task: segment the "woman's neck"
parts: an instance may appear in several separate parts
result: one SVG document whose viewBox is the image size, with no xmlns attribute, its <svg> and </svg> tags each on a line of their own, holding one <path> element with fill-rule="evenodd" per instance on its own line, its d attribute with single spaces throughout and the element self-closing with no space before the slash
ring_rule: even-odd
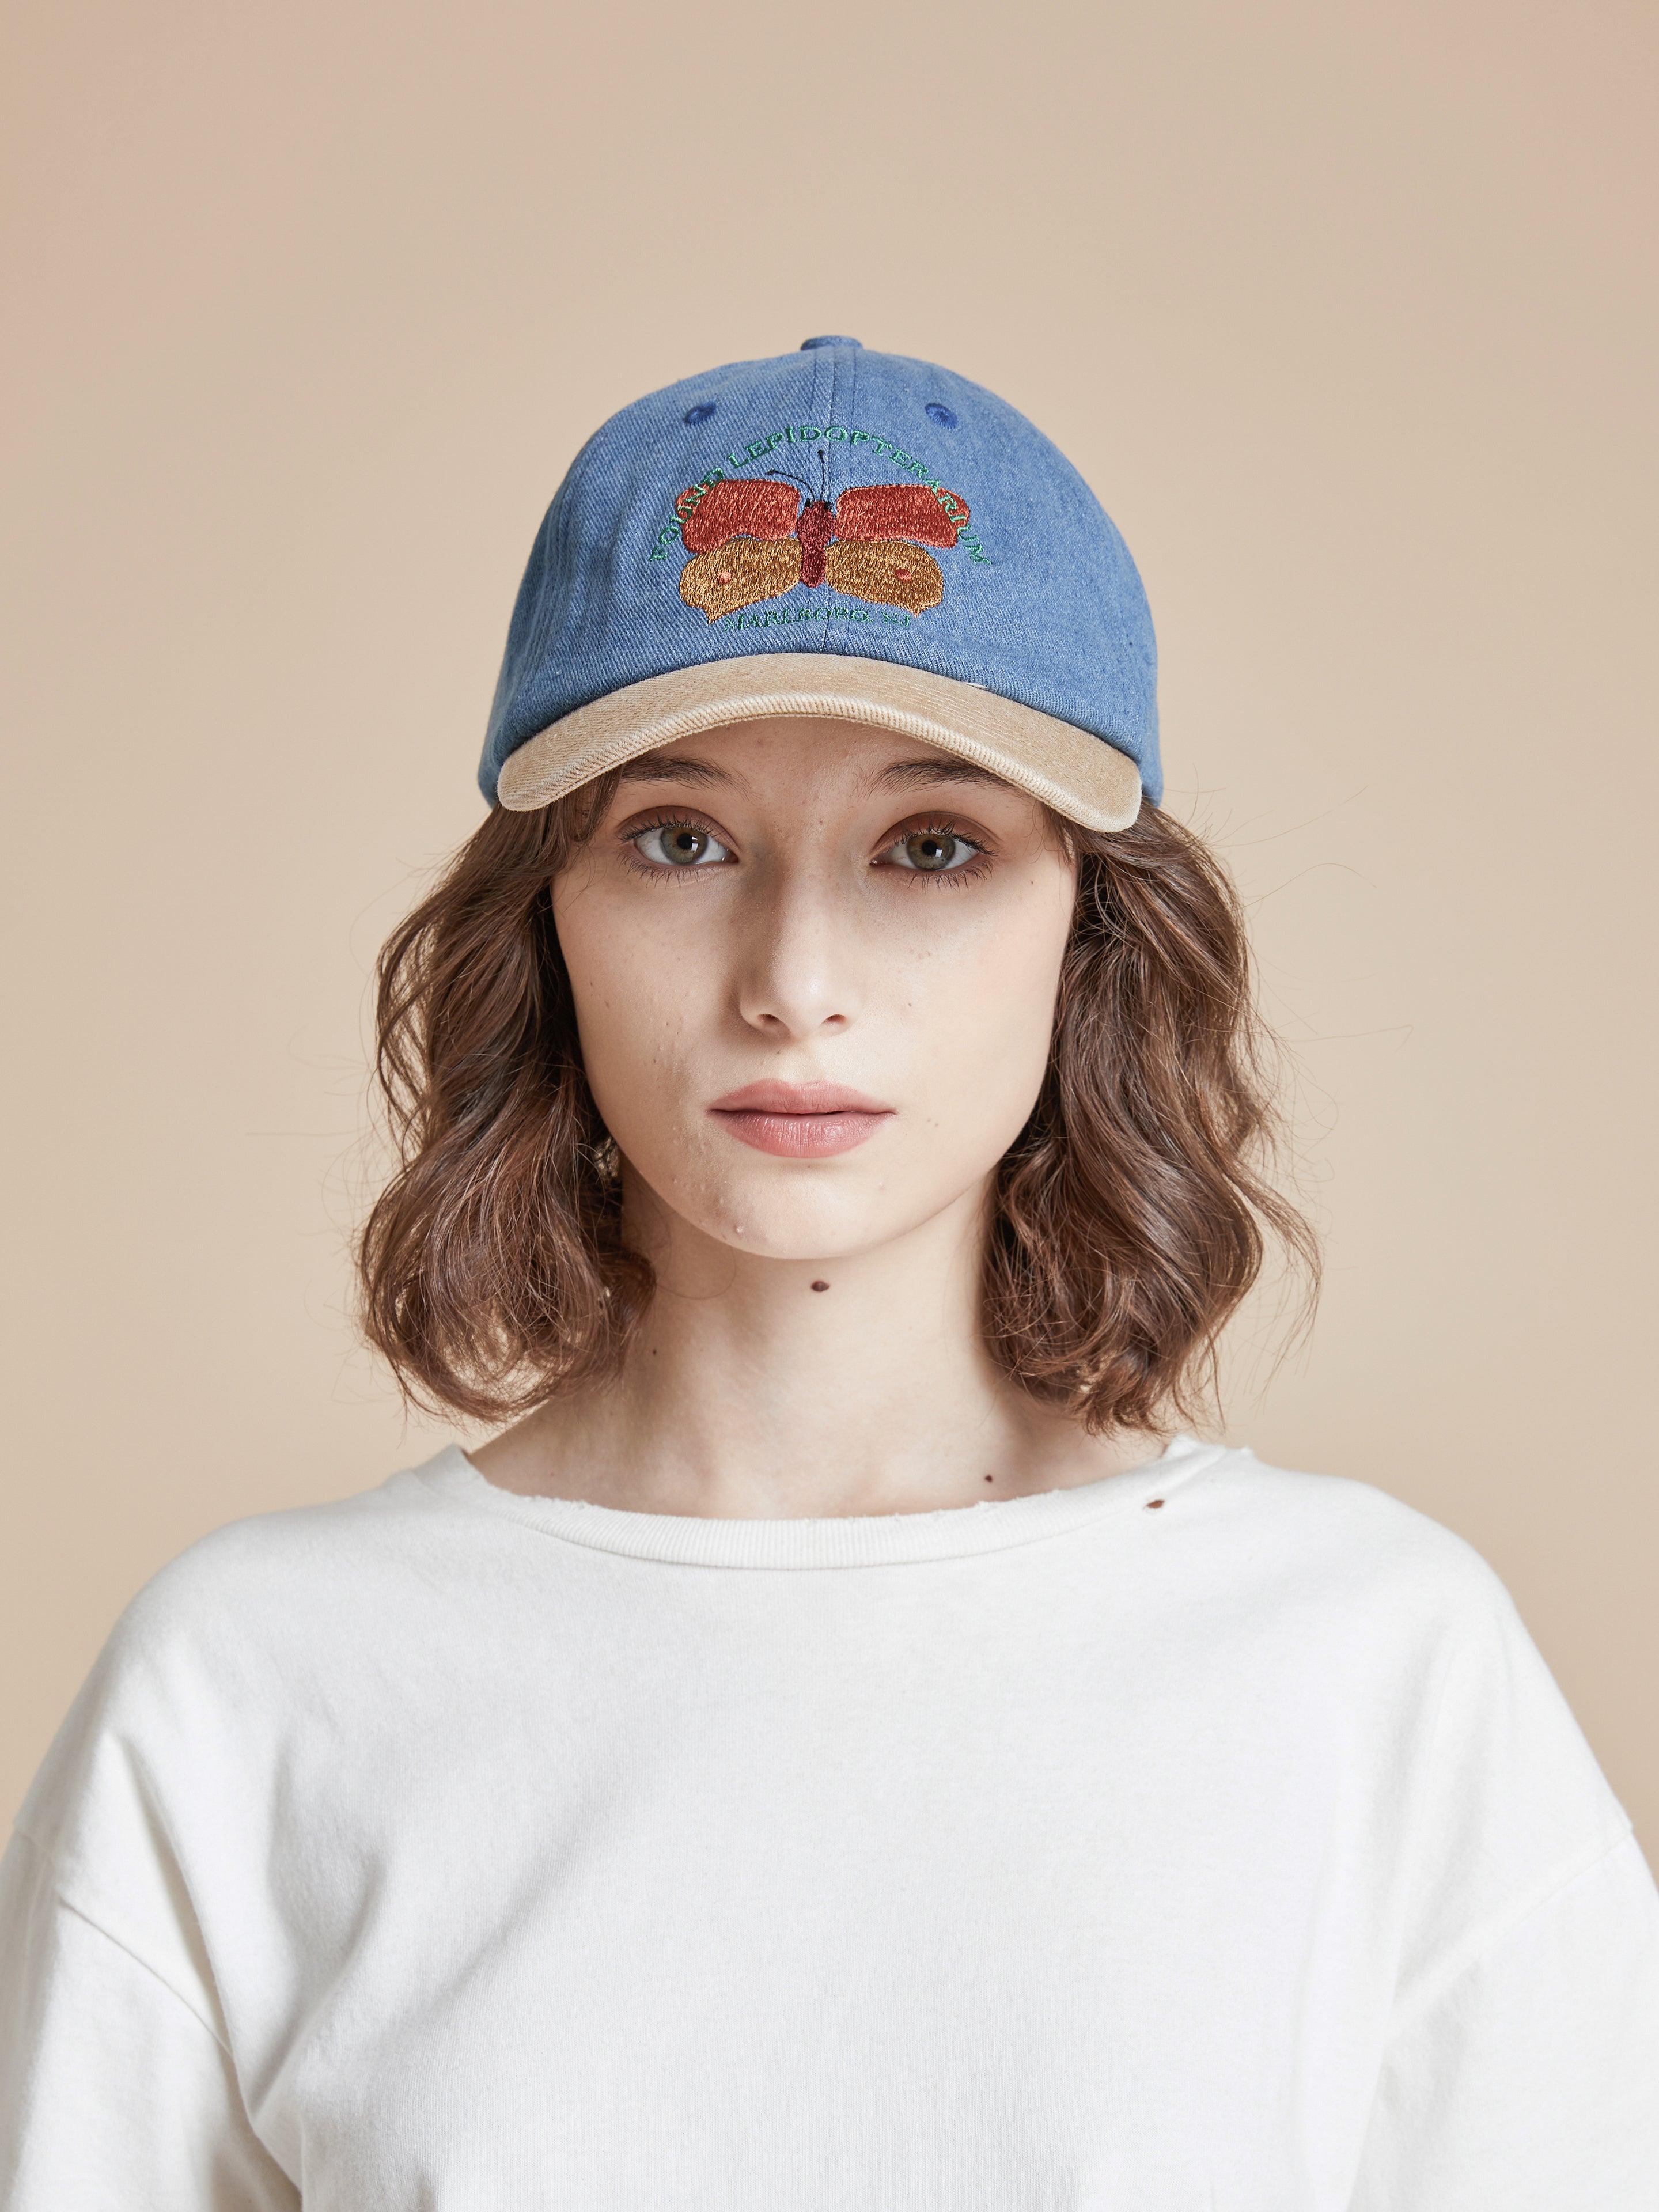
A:
<svg viewBox="0 0 1659 2212">
<path fill-rule="evenodd" d="M 779 1259 L 733 1249 L 696 1231 L 629 1189 L 629 1231 L 656 1267 L 657 1292 L 614 1385 L 544 1407 L 470 1455 L 488 1480 L 514 1492 L 579 1498 L 622 1510 L 715 1517 L 791 1518 L 921 1511 L 1061 1488 L 1101 1479 L 1155 1455 L 1161 1440 L 1141 1431 L 1094 1439 L 1072 1419 L 1043 1409 L 1001 1373 L 980 1339 L 976 1320 L 985 1200 L 978 1191 L 879 1248 L 837 1261 Z"/>
</svg>

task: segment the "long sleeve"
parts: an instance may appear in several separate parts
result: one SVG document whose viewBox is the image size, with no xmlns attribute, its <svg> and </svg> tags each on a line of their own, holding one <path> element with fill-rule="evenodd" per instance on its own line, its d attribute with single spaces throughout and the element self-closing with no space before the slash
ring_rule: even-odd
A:
<svg viewBox="0 0 1659 2212">
<path fill-rule="evenodd" d="M 298 2212 L 299 2193 L 252 2135 L 228 2055 L 211 2025 L 150 1966 L 58 1897 L 46 1858 L 20 1831 L 0 1861 L 0 1958 L 5 1961 L 0 2008 L 0 2203 L 7 2212 Z"/>
</svg>

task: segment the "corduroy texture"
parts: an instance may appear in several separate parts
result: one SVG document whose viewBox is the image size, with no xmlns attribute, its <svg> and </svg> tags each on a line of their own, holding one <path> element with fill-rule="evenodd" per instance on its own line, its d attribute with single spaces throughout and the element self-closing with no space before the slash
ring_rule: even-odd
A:
<svg viewBox="0 0 1659 2212">
<path fill-rule="evenodd" d="M 987 769 L 1085 829 L 1109 832 L 1128 827 L 1139 813 L 1142 787 L 1134 763 L 1085 732 L 994 693 L 924 671 L 838 656 L 777 653 L 678 670 L 625 688 L 571 714 L 515 750 L 501 773 L 499 803 L 511 811 L 532 811 L 650 750 L 722 725 L 787 715 L 826 717 L 890 730 L 927 742 Z M 751 558 L 786 550 L 754 545 Z"/>
</svg>

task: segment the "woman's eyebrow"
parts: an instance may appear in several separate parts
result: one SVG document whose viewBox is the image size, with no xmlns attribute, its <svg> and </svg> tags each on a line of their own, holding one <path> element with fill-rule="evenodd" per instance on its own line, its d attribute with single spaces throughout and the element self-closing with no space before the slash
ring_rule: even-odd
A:
<svg viewBox="0 0 1659 2212">
<path fill-rule="evenodd" d="M 876 780 L 880 785 L 905 787 L 927 783 L 952 782 L 1000 785 L 1005 780 L 992 772 L 965 761 L 920 759 L 889 764 Z"/>
<path fill-rule="evenodd" d="M 735 781 L 729 773 L 709 762 L 647 752 L 624 764 L 619 771 L 619 781 L 675 781 L 697 785 L 729 784 Z"/>
</svg>

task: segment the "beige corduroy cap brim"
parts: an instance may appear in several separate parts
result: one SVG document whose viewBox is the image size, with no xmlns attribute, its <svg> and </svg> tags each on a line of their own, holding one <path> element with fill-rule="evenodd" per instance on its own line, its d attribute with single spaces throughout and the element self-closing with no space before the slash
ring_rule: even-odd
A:
<svg viewBox="0 0 1659 2212">
<path fill-rule="evenodd" d="M 530 811 L 654 749 L 726 725 L 782 717 L 819 717 L 884 729 L 932 744 L 986 769 L 1085 829 L 1106 832 L 1126 828 L 1136 819 L 1141 799 L 1140 772 L 1133 760 L 1091 732 L 971 684 L 898 663 L 823 653 L 769 653 L 680 668 L 623 687 L 570 713 L 531 738 L 511 754 L 500 772 L 499 802 L 510 811 Z"/>
</svg>

